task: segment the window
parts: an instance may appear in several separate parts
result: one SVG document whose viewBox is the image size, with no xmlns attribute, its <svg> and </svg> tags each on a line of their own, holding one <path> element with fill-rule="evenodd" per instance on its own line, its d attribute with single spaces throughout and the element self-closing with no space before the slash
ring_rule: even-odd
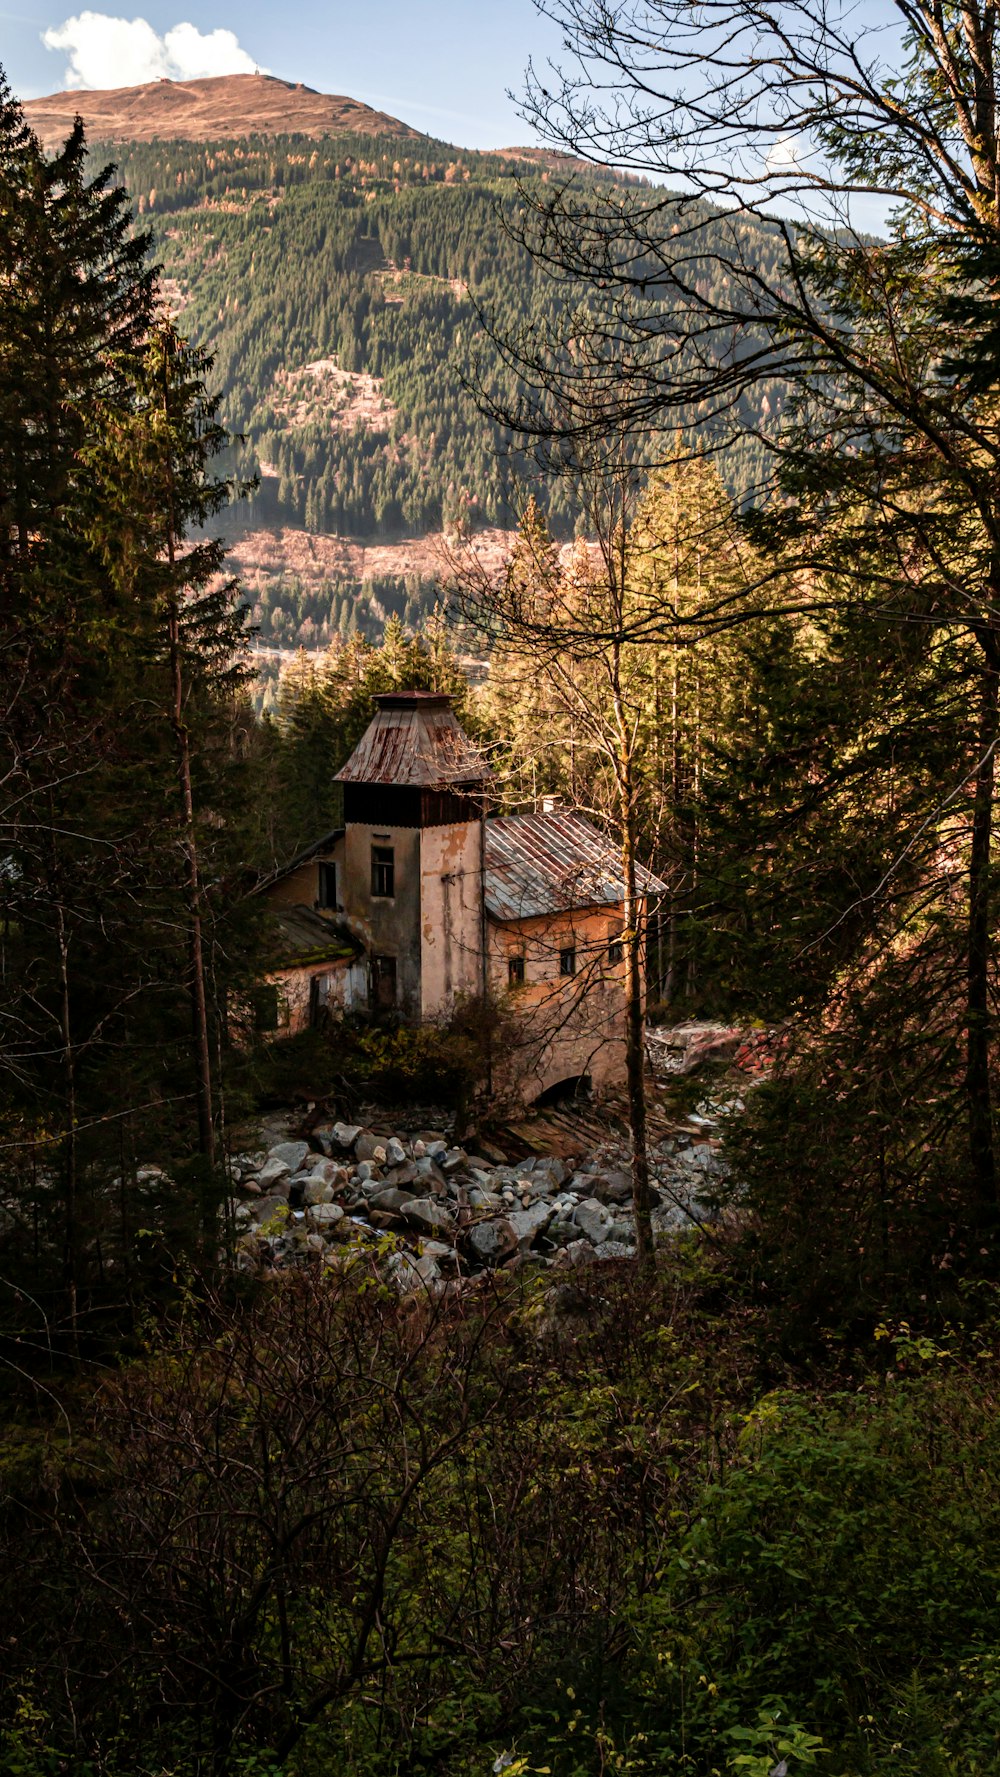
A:
<svg viewBox="0 0 1000 1777">
<path fill-rule="evenodd" d="M 624 953 L 622 940 L 618 937 L 613 937 L 609 939 L 607 957 L 609 966 L 614 967 L 618 966 L 622 963 Z"/>
<path fill-rule="evenodd" d="M 318 867 L 318 892 L 317 903 L 318 907 L 326 909 L 334 909 L 338 906 L 336 887 L 336 864 L 327 862 L 321 862 Z"/>
<path fill-rule="evenodd" d="M 372 845 L 372 877 L 371 892 L 373 897 L 390 899 L 394 897 L 394 849 L 390 847 Z"/>
<path fill-rule="evenodd" d="M 371 958 L 371 1001 L 373 1009 L 381 1011 L 390 1011 L 396 1007 L 396 957 L 376 955 Z"/>
<path fill-rule="evenodd" d="M 512 989 L 522 986 L 525 980 L 525 957 L 521 954 L 508 956 L 508 986 Z"/>
<path fill-rule="evenodd" d="M 568 947 L 559 951 L 559 971 L 561 976 L 573 976 L 576 972 L 576 947 Z"/>
</svg>

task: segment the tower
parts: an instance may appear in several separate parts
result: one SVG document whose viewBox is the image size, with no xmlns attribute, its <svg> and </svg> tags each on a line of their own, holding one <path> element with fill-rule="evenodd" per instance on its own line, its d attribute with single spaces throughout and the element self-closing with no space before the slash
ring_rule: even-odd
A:
<svg viewBox="0 0 1000 1777">
<path fill-rule="evenodd" d="M 344 787 L 344 843 L 341 897 L 345 919 L 369 955 L 372 1005 L 414 1022 L 449 1015 L 458 996 L 482 993 L 484 982 L 483 852 L 485 808 L 491 780 L 489 769 L 460 726 L 448 695 L 408 690 L 377 696 L 377 713 L 337 779 Z"/>
</svg>

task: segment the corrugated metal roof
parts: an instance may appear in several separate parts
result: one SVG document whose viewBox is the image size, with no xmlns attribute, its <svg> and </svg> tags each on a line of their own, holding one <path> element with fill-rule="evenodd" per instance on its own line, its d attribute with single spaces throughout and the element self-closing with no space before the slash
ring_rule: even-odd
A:
<svg viewBox="0 0 1000 1777">
<path fill-rule="evenodd" d="M 573 909 L 619 904 L 625 895 L 620 850 L 582 815 L 572 809 L 548 813 L 532 813 L 493 818 L 486 822 L 485 899 L 491 917 L 503 921 L 548 915 Z M 666 885 L 641 866 L 637 866 L 638 887 L 643 896 L 666 892 Z"/>
<path fill-rule="evenodd" d="M 446 790 L 465 786 L 475 788 L 487 784 L 492 777 L 486 762 L 465 734 L 454 713 L 449 696 L 425 693 L 396 693 L 378 697 L 379 711 L 335 781 Z"/>
<path fill-rule="evenodd" d="M 360 947 L 344 925 L 305 905 L 294 905 L 275 910 L 278 939 L 279 962 L 287 966 L 300 966 L 350 960 L 360 954 Z"/>
</svg>

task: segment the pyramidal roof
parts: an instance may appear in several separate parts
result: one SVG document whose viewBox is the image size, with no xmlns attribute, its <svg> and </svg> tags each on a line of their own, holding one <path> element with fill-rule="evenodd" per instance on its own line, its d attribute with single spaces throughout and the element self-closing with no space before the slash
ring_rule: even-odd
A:
<svg viewBox="0 0 1000 1777">
<path fill-rule="evenodd" d="M 389 785 L 444 790 L 484 788 L 492 779 L 489 768 L 458 722 L 449 695 L 416 691 L 406 691 L 376 696 L 377 714 L 335 781 L 347 784 Z"/>
</svg>

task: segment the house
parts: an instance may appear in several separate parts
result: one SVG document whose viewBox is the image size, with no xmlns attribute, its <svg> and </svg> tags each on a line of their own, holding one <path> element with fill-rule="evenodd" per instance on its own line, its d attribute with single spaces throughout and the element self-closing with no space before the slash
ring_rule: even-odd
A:
<svg viewBox="0 0 1000 1777">
<path fill-rule="evenodd" d="M 278 998 L 277 1028 L 291 1034 L 330 1010 L 390 1012 L 412 1023 L 447 1018 L 460 1000 L 491 993 L 507 995 L 514 1038 L 504 1062 L 528 1101 L 571 1082 L 586 1081 L 599 1091 L 625 1077 L 625 1020 L 622 865 L 618 850 L 579 812 L 547 803 L 540 812 L 491 815 L 492 775 L 459 723 L 449 696 L 415 691 L 381 695 L 375 717 L 337 778 L 344 788 L 344 825 L 301 854 L 264 889 L 285 938 L 282 965 L 270 978 Z M 641 908 L 665 887 L 659 880 L 640 869 Z"/>
</svg>

